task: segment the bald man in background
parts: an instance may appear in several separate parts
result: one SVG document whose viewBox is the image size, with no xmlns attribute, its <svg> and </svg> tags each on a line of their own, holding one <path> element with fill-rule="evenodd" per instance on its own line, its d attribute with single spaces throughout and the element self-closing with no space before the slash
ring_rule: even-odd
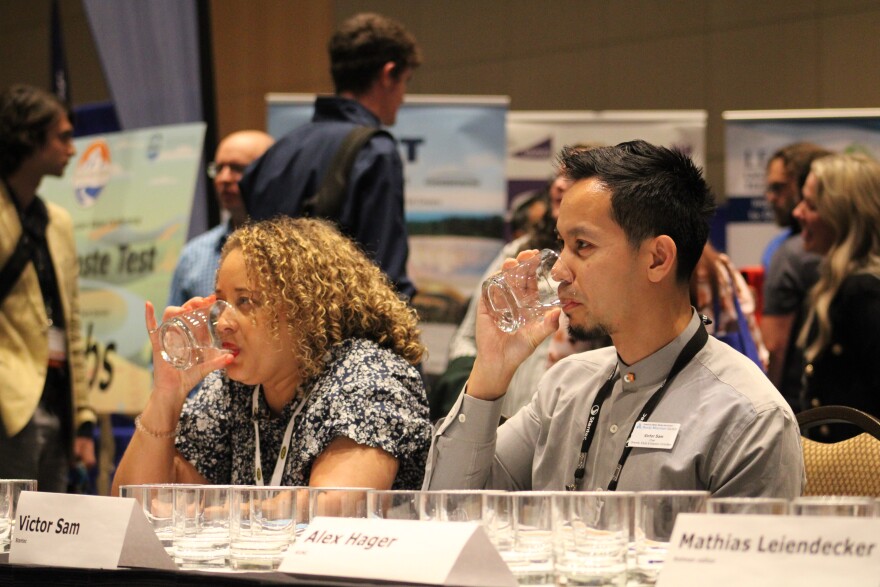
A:
<svg viewBox="0 0 880 587">
<path fill-rule="evenodd" d="M 223 139 L 218 146 L 214 161 L 208 165 L 207 174 L 213 180 L 220 208 L 228 214 L 228 221 L 222 222 L 216 227 L 193 239 L 184 246 L 173 275 L 168 304 L 172 306 L 181 306 L 189 299 L 195 296 L 206 296 L 213 293 L 216 270 L 219 264 L 220 251 L 228 235 L 246 220 L 247 214 L 238 184 L 246 168 L 257 159 L 274 143 L 274 139 L 264 132 L 256 130 L 244 130 L 232 133 Z"/>
</svg>

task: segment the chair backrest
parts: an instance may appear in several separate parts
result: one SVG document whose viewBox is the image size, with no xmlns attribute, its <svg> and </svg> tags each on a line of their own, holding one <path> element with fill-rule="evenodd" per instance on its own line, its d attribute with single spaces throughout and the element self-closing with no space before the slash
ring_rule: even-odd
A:
<svg viewBox="0 0 880 587">
<path fill-rule="evenodd" d="M 802 437 L 802 443 L 807 479 L 804 495 L 857 495 L 880 496 L 880 419 L 859 410 L 844 406 L 824 406 L 804 411 L 796 416 L 802 435 L 810 428 L 824 424 L 845 423 L 857 426 L 865 432 L 852 438 L 834 443 L 821 443 Z"/>
</svg>

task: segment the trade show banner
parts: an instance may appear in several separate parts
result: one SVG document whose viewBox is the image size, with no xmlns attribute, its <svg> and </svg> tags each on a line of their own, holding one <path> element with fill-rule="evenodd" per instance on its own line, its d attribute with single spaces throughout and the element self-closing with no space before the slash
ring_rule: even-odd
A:
<svg viewBox="0 0 880 587">
<path fill-rule="evenodd" d="M 575 144 L 612 145 L 631 140 L 641 139 L 654 144 L 677 148 L 692 157 L 699 167 L 705 166 L 705 148 L 706 112 L 702 110 L 662 111 L 513 111 L 508 114 L 507 130 L 508 134 L 507 169 L 508 185 L 508 202 L 527 192 L 542 188 L 553 175 L 557 156 L 562 147 Z"/>
<path fill-rule="evenodd" d="M 151 352 L 144 321 L 144 301 L 153 302 L 159 319 L 165 306 L 172 274 L 186 237 L 205 129 L 203 122 L 84 137 L 74 141 L 77 153 L 60 179 L 46 178 L 40 188 L 40 196 L 65 208 L 72 216 L 80 269 L 80 309 L 87 356 L 87 372 L 92 404 L 99 413 L 137 413 L 144 407 L 151 388 Z"/>
<path fill-rule="evenodd" d="M 413 302 L 422 319 L 422 337 L 430 353 L 424 370 L 429 374 L 441 373 L 446 366 L 448 342 L 464 314 L 469 298 L 485 269 L 503 245 L 503 217 L 506 199 L 504 164 L 505 150 L 505 121 L 509 99 L 496 96 L 408 96 L 390 130 L 397 140 L 404 165 L 405 187 L 405 207 L 410 247 L 408 272 L 419 292 Z M 311 120 L 315 95 L 295 94 L 270 94 L 268 98 L 268 132 L 277 138 Z"/>
<path fill-rule="evenodd" d="M 772 211 L 765 197 L 765 175 L 769 157 L 778 149 L 795 142 L 808 141 L 837 152 L 861 152 L 880 159 L 880 109 L 821 109 L 816 110 L 730 111 L 722 113 L 725 124 L 725 189 L 728 203 L 727 252 L 737 266 L 760 265 L 764 248 L 782 229 L 775 224 Z"/>
</svg>

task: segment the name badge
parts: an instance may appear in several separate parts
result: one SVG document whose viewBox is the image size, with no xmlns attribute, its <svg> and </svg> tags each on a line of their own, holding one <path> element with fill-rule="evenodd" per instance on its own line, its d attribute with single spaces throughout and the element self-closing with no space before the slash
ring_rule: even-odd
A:
<svg viewBox="0 0 880 587">
<path fill-rule="evenodd" d="M 53 361 L 66 361 L 67 357 L 65 331 L 57 327 L 53 326 L 49 328 L 48 337 L 49 359 Z"/>
<path fill-rule="evenodd" d="M 628 442 L 627 445 L 634 448 L 646 448 L 663 449 L 668 450 L 672 448 L 676 439 L 681 425 L 677 423 L 643 422 L 637 422 Z"/>
</svg>

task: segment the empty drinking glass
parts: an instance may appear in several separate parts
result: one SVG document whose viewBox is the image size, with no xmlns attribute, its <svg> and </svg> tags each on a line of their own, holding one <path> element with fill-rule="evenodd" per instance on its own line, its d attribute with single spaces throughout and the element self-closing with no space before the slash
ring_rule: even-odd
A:
<svg viewBox="0 0 880 587">
<path fill-rule="evenodd" d="M 545 249 L 536 255 L 487 279 L 482 286 L 482 294 L 487 308 L 492 315 L 498 328 L 505 332 L 513 332 L 530 321 L 540 320 L 548 310 L 560 305 L 558 294 L 559 282 L 552 277 L 551 272 L 559 256 L 551 249 Z"/>
<path fill-rule="evenodd" d="M 158 328 L 162 358 L 178 369 L 186 369 L 205 360 L 208 356 L 207 352 L 228 352 L 222 350 L 222 343 L 216 329 L 221 316 L 225 315 L 228 320 L 235 309 L 225 301 L 217 300 L 211 306 L 197 309 L 173 317 L 162 323 Z"/>
</svg>

